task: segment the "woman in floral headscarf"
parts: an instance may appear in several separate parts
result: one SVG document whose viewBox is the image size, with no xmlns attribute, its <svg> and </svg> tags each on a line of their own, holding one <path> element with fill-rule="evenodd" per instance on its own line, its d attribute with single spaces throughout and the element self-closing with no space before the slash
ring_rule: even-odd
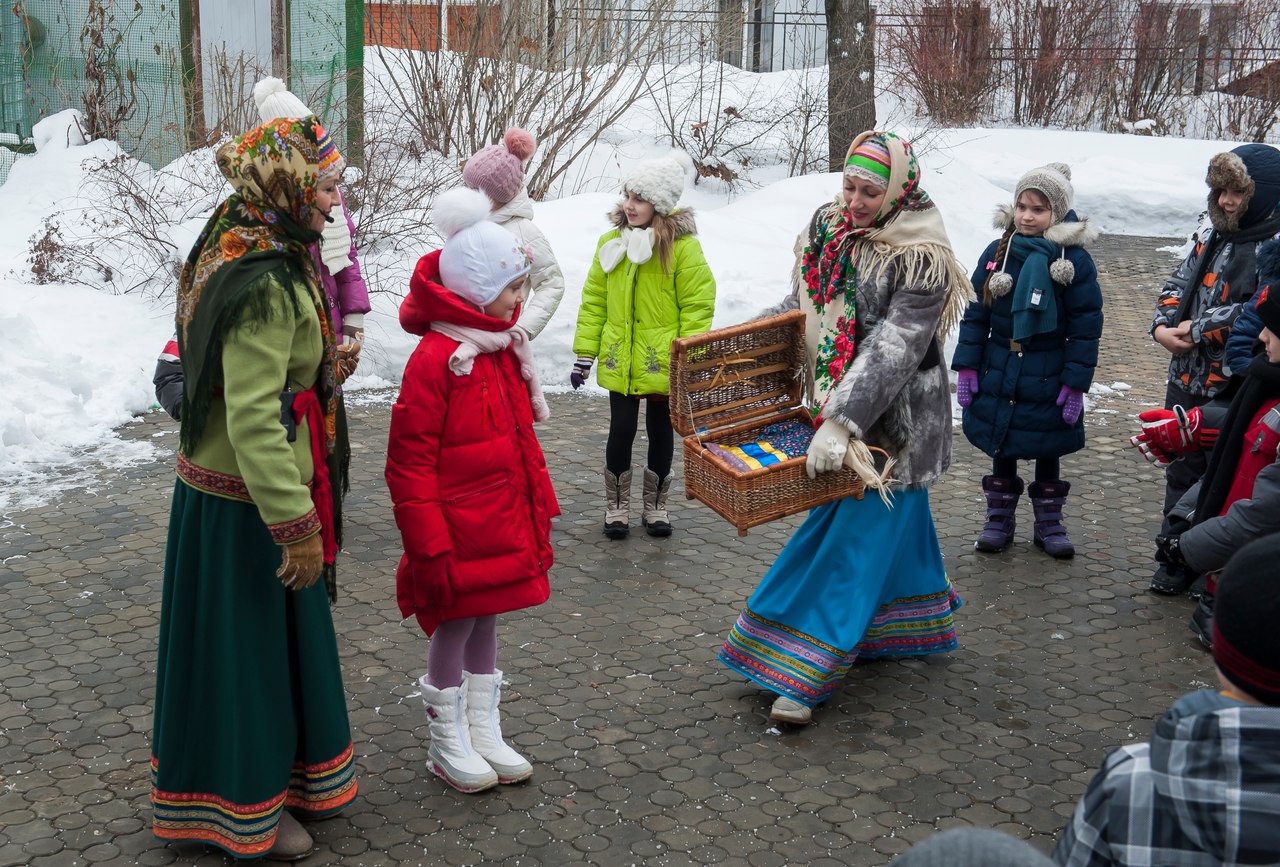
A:
<svg viewBox="0 0 1280 867">
<path fill-rule="evenodd" d="M 809 386 L 818 428 L 809 449 L 806 468 L 810 476 L 848 466 L 857 471 L 870 491 L 862 500 L 849 498 L 814 508 L 762 580 L 722 646 L 720 661 L 776 694 L 770 713 L 775 721 L 808 724 L 813 707 L 831 697 L 855 660 L 943 652 L 957 645 L 951 613 L 961 604 L 945 575 L 926 490 L 949 467 L 952 436 L 948 376 L 940 349 L 947 331 L 956 324 L 972 296 L 967 273 L 954 256 L 939 211 L 920 186 L 921 172 L 909 142 L 889 132 L 864 132 L 854 140 L 847 154 L 841 195 L 818 209 L 796 246 L 802 247 L 791 293 L 781 308 L 805 310 Z M 868 447 L 883 450 L 890 458 L 878 469 Z"/>
<path fill-rule="evenodd" d="M 163 839 L 201 841 L 238 856 L 292 860 L 309 855 L 313 841 L 289 811 L 310 817 L 330 815 L 346 806 L 357 794 L 351 740 L 331 613 L 343 475 L 335 395 L 338 373 L 332 320 L 310 250 L 335 203 L 342 159 L 315 117 L 268 121 L 218 150 L 217 165 L 236 191 L 210 217 L 180 275 L 176 322 L 185 380 L 181 434 L 164 576 L 152 756 L 153 831 Z"/>
</svg>

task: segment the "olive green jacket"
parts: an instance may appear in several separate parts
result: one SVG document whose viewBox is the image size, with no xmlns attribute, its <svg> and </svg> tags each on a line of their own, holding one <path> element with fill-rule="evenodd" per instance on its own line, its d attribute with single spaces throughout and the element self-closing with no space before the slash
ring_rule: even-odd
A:
<svg viewBox="0 0 1280 867">
<path fill-rule="evenodd" d="M 576 356 L 598 359 L 597 380 L 604 389 L 630 395 L 667 394 L 669 390 L 669 361 L 672 340 L 702 333 L 710 328 L 714 312 L 716 285 L 697 238 L 693 237 L 696 228 L 692 212 L 686 209 L 654 220 L 669 220 L 676 236 L 670 260 L 670 274 L 663 267 L 656 250 L 649 260 L 638 266 L 625 257 L 608 273 L 603 272 L 598 251 L 605 242 L 620 236 L 619 228 L 627 225 L 619 210 L 610 215 L 618 227 L 604 234 L 597 243 L 597 251 L 584 285 L 573 346 Z"/>
<path fill-rule="evenodd" d="M 258 278 L 272 282 L 272 314 L 264 321 L 239 326 L 229 332 L 222 350 L 221 393 L 215 393 L 204 432 L 191 454 L 178 456 L 178 473 L 184 482 L 207 493 L 254 504 L 278 545 L 303 540 L 320 530 L 308 486 L 313 473 L 309 428 L 305 420 L 298 423 L 295 441 L 289 443 L 281 418 L 280 395 L 287 381 L 295 392 L 315 385 L 324 346 L 321 330 L 309 289 L 299 281 L 284 286 L 278 273 Z M 298 312 L 288 298 L 287 291 L 294 295 Z"/>
</svg>

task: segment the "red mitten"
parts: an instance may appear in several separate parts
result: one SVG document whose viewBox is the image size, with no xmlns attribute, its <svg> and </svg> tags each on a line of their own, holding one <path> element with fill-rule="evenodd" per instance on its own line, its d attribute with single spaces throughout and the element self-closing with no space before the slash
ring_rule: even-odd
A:
<svg viewBox="0 0 1280 867">
<path fill-rule="evenodd" d="M 408 617 L 423 610 L 446 606 L 454 601 L 449 573 L 448 562 L 452 554 L 448 552 L 422 561 L 411 561 L 407 555 L 403 554 L 396 573 L 396 596 L 403 617 Z"/>
</svg>

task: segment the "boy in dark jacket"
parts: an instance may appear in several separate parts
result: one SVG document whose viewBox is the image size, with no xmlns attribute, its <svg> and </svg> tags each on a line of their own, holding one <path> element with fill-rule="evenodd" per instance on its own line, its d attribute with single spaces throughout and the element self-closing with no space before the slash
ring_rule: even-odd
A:
<svg viewBox="0 0 1280 867">
<path fill-rule="evenodd" d="M 1212 574 L 1219 572 L 1233 553 L 1252 540 L 1280 530 L 1280 241 L 1271 241 L 1259 248 L 1258 263 L 1264 281 L 1253 306 L 1264 327 L 1260 335 L 1266 351 L 1251 361 L 1244 381 L 1222 420 L 1204 478 L 1187 492 L 1168 514 L 1166 531 L 1157 537 L 1157 557 L 1173 574 L 1210 575 L 1209 585 L 1192 620 L 1192 628 L 1206 645 L 1212 640 L 1209 620 L 1214 606 Z M 1155 438 L 1158 448 L 1175 452 L 1189 440 L 1204 441 L 1207 417 L 1195 408 L 1184 416 L 1189 423 L 1178 428 L 1169 423 L 1143 432 Z"/>
<path fill-rule="evenodd" d="M 1272 535 L 1241 548 L 1227 567 L 1220 584 L 1213 650 L 1220 689 L 1202 689 L 1179 699 L 1155 725 L 1151 741 L 1122 747 L 1109 754 L 1061 834 L 1053 858 L 1060 867 L 1175 865 L 1190 867 L 1277 863 L 1280 851 L 1280 644 L 1274 636 L 1280 612 L 1280 594 L 1275 591 L 1275 564 L 1280 557 L 1280 535 Z"/>
<path fill-rule="evenodd" d="M 1223 395 L 1234 371 L 1224 370 L 1224 352 L 1235 321 L 1259 284 L 1255 250 L 1261 242 L 1280 236 L 1280 150 L 1265 144 L 1246 144 L 1211 158 L 1205 182 L 1209 185 L 1208 211 L 1212 226 L 1167 281 L 1156 304 L 1151 327 L 1152 338 L 1171 353 L 1165 407 L 1192 409 Z M 1166 491 L 1163 511 L 1165 516 L 1206 470 L 1208 454 L 1202 450 L 1190 450 L 1166 467 Z M 1154 575 L 1150 588 L 1159 593 L 1178 594 L 1186 590 L 1194 577 L 1170 572 L 1162 566 Z M 1167 520 L 1162 532 L 1170 529 Z"/>
</svg>

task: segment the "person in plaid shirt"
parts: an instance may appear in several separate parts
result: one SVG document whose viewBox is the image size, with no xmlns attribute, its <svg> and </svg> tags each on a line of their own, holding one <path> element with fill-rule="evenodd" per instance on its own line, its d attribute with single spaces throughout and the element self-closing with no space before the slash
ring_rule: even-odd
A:
<svg viewBox="0 0 1280 867">
<path fill-rule="evenodd" d="M 1280 619 L 1280 593 L 1276 591 L 1275 564 L 1280 557 L 1280 533 L 1251 542 L 1232 558 L 1219 581 L 1214 620 L 1212 650 L 1220 688 L 1199 690 L 1178 700 L 1156 724 L 1151 741 L 1122 747 L 1109 754 L 1061 835 L 1052 858 L 1061 867 L 1207 867 L 1211 866 L 1280 864 L 1280 643 L 1273 634 Z"/>
</svg>

